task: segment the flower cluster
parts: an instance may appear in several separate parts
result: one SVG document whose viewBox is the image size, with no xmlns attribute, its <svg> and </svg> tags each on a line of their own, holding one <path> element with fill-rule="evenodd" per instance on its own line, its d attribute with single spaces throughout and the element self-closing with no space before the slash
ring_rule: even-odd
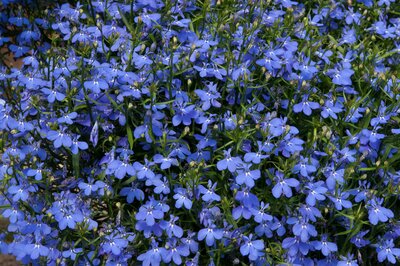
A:
<svg viewBox="0 0 400 266">
<path fill-rule="evenodd" d="M 20 68 L 5 61 L 0 66 L 0 192 L 1 215 L 10 221 L 7 231 L 0 233 L 0 251 L 13 255 L 24 264 L 63 265 L 131 265 L 134 261 L 148 265 L 173 264 L 180 265 L 224 265 L 223 260 L 245 265 L 362 265 L 366 263 L 400 263 L 400 210 L 395 206 L 400 192 L 399 122 L 400 5 L 393 0 L 262 1 L 182 0 L 88 1 L 72 4 L 35 1 L 3 0 L 0 4 L 0 47 L 23 64 Z"/>
</svg>

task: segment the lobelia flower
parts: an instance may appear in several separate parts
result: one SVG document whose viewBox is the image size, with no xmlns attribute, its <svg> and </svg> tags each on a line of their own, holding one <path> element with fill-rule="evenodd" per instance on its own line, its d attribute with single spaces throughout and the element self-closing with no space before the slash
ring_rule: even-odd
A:
<svg viewBox="0 0 400 266">
<path fill-rule="evenodd" d="M 137 173 L 136 172 L 132 164 L 129 163 L 129 158 L 127 157 L 125 157 L 122 162 L 121 160 L 115 159 L 108 164 L 107 169 L 109 172 L 114 174 L 116 178 L 121 179 L 123 179 L 127 174 L 131 176 L 133 176 Z"/>
<path fill-rule="evenodd" d="M 339 266 L 358 266 L 357 260 L 353 260 L 354 256 L 355 255 L 348 253 L 347 256 L 340 256 L 340 260 L 341 259 L 337 264 Z"/>
<path fill-rule="evenodd" d="M 246 207 L 242 202 L 238 207 L 233 208 L 232 213 L 232 217 L 236 220 L 237 220 L 241 217 L 242 217 L 247 220 L 249 220 L 250 219 L 252 215 L 251 208 Z"/>
<path fill-rule="evenodd" d="M 109 254 L 111 253 L 118 256 L 128 245 L 128 240 L 121 235 L 117 233 L 113 233 L 109 235 L 106 235 L 104 241 L 101 246 L 101 251 Z"/>
<path fill-rule="evenodd" d="M 83 190 L 85 195 L 88 196 L 95 192 L 96 192 L 100 189 L 105 187 L 105 183 L 103 181 L 97 180 L 95 183 L 93 179 L 94 178 L 89 178 L 88 183 L 83 182 L 79 182 L 78 187 L 82 190 Z"/>
<path fill-rule="evenodd" d="M 47 101 L 50 103 L 54 103 L 55 100 L 60 101 L 60 102 L 64 100 L 65 99 L 65 95 L 62 93 L 55 90 L 53 90 L 46 88 L 42 88 L 41 90 L 46 96 L 47 94 Z"/>
<path fill-rule="evenodd" d="M 262 221 L 259 225 L 254 228 L 254 232 L 260 237 L 265 236 L 268 238 L 272 238 L 273 236 L 273 234 L 271 228 L 271 223 L 266 221 Z"/>
<path fill-rule="evenodd" d="M 195 90 L 195 92 L 200 98 L 202 102 L 202 111 L 206 111 L 212 106 L 217 108 L 221 107 L 221 104 L 217 101 L 221 96 L 219 92 L 217 90 L 217 84 L 215 84 L 211 82 L 212 83 L 210 83 L 206 85 L 207 89 L 206 91 L 202 90 Z"/>
<path fill-rule="evenodd" d="M 259 209 L 253 208 L 251 210 L 252 215 L 253 213 L 254 219 L 257 223 L 260 223 L 264 221 L 272 221 L 273 219 L 273 217 L 265 212 L 265 211 L 269 206 L 269 204 L 264 204 L 266 203 L 262 202 L 261 201 Z"/>
<path fill-rule="evenodd" d="M 296 237 L 288 237 L 282 240 L 282 248 L 286 249 L 289 251 L 287 252 L 289 256 L 297 256 L 302 254 L 303 255 L 307 255 L 311 248 L 311 245 L 302 241 L 299 236 L 294 236 Z"/>
<path fill-rule="evenodd" d="M 135 162 L 133 165 L 134 169 L 136 170 L 136 174 L 139 180 L 145 179 L 146 178 L 151 180 L 154 179 L 155 175 L 151 168 L 154 164 L 154 162 L 152 162 L 148 161 L 145 157 L 145 161 L 144 164 L 138 163 L 140 162 Z"/>
<path fill-rule="evenodd" d="M 328 189 L 333 190 L 335 187 L 337 182 L 340 185 L 344 183 L 344 175 L 345 169 L 341 169 L 335 170 L 333 165 L 330 167 L 328 167 L 327 171 L 324 172 L 324 175 L 327 177 L 326 182 Z"/>
<path fill-rule="evenodd" d="M 38 163 L 36 169 L 28 169 L 26 173 L 27 176 L 34 176 L 35 178 L 35 180 L 42 180 L 43 172 L 45 172 L 46 171 L 42 168 L 44 164 L 45 163 Z"/>
<path fill-rule="evenodd" d="M 172 261 L 177 265 L 181 265 L 182 263 L 182 258 L 180 257 L 186 257 L 190 255 L 190 251 L 188 246 L 183 244 L 179 244 L 179 243 L 176 238 L 172 238 L 166 243 L 167 249 L 166 248 L 167 253 L 164 260 L 165 263 L 169 263 Z"/>
<path fill-rule="evenodd" d="M 316 102 L 312 102 L 308 101 L 308 99 L 309 95 L 306 94 L 302 96 L 302 102 L 298 103 L 293 106 L 293 110 L 296 114 L 297 113 L 303 112 L 305 115 L 310 116 L 313 110 L 320 108 L 320 105 Z"/>
<path fill-rule="evenodd" d="M 30 250 L 30 258 L 34 260 L 38 259 L 40 256 L 44 256 L 44 257 L 48 256 L 49 252 L 49 248 L 41 244 L 40 241 L 36 240 L 38 241 L 34 244 L 29 244 L 25 247 Z"/>
<path fill-rule="evenodd" d="M 153 158 L 154 162 L 158 164 L 161 164 L 160 168 L 163 170 L 168 169 L 173 165 L 178 166 L 179 164 L 178 160 L 169 156 L 165 157 L 160 154 L 155 154 Z"/>
<path fill-rule="evenodd" d="M 123 196 L 127 197 L 127 201 L 128 203 L 132 203 L 135 199 L 141 201 L 143 201 L 145 197 L 144 192 L 140 189 L 139 189 L 134 186 L 130 187 L 125 187 L 121 189 L 120 194 L 122 196 Z"/>
<path fill-rule="evenodd" d="M 12 185 L 6 190 L 12 195 L 12 199 L 15 203 L 16 202 L 20 200 L 23 201 L 27 201 L 27 200 L 29 197 L 29 192 L 35 192 L 38 190 L 33 186 L 28 186 L 16 185 Z"/>
<path fill-rule="evenodd" d="M 308 219 L 304 218 L 298 218 L 292 217 L 287 220 L 288 225 L 289 224 L 294 224 L 292 230 L 294 235 L 300 237 L 301 242 L 307 242 L 311 236 L 315 237 L 316 235 L 317 237 L 318 233 L 315 228 L 315 226 L 309 223 L 308 224 Z"/>
<path fill-rule="evenodd" d="M 144 253 L 140 254 L 137 258 L 138 260 L 143 262 L 142 264 L 146 266 L 156 266 L 160 265 L 161 261 L 162 261 L 166 258 L 168 254 L 165 248 L 164 247 L 160 247 L 158 246 L 158 242 L 153 239 L 152 242 L 151 246 L 152 246 L 149 250 Z"/>
<path fill-rule="evenodd" d="M 51 130 L 47 132 L 47 139 L 52 140 L 55 148 L 59 148 L 62 146 L 69 148 L 72 146 L 72 140 L 69 134 L 65 133 L 65 128 L 61 128 L 60 131 L 57 131 Z"/>
<path fill-rule="evenodd" d="M 352 202 L 346 199 L 350 196 L 350 193 L 346 192 L 342 192 L 339 190 L 334 193 L 337 194 L 333 196 L 329 196 L 330 200 L 334 203 L 335 207 L 337 210 L 341 210 L 344 208 L 346 208 L 347 209 L 352 207 Z"/>
<path fill-rule="evenodd" d="M 263 240 L 252 240 L 253 235 L 251 233 L 248 237 L 244 236 L 242 237 L 243 243 L 240 247 L 240 251 L 243 256 L 248 256 L 251 261 L 257 260 L 259 257 L 263 255 L 264 244 Z"/>
<path fill-rule="evenodd" d="M 236 193 L 235 200 L 239 201 L 239 202 L 243 203 L 244 206 L 248 208 L 258 208 L 259 204 L 259 200 L 256 195 L 250 192 L 250 188 L 244 187 L 246 188 L 244 188 Z"/>
<path fill-rule="evenodd" d="M 347 68 L 339 70 L 340 69 L 337 68 L 333 69 L 329 69 L 326 74 L 332 78 L 332 82 L 337 85 L 347 85 L 351 86 L 352 84 L 351 77 L 354 73 L 354 71 L 350 69 Z"/>
<path fill-rule="evenodd" d="M 98 137 L 99 133 L 98 128 L 98 122 L 96 121 L 91 131 L 90 136 L 90 140 L 92 143 L 95 148 L 98 142 Z"/>
<path fill-rule="evenodd" d="M 294 154 L 303 150 L 302 144 L 304 144 L 304 141 L 296 137 L 291 137 L 290 134 L 287 134 L 284 139 L 280 144 L 280 145 L 279 149 L 282 151 L 282 155 L 288 158 L 293 154 Z"/>
<path fill-rule="evenodd" d="M 393 239 L 389 239 L 391 240 L 386 240 L 381 244 L 376 245 L 376 247 L 378 255 L 378 261 L 381 262 L 387 260 L 392 264 L 396 264 L 396 258 L 399 258 L 400 256 L 400 248 L 395 248 L 395 246 L 393 242 Z"/>
<path fill-rule="evenodd" d="M 86 150 L 88 149 L 88 145 L 87 143 L 83 141 L 79 141 L 79 137 L 80 137 L 79 135 L 73 138 L 71 147 L 70 147 L 72 154 L 78 154 L 79 152 L 79 150 Z"/>
<path fill-rule="evenodd" d="M 213 185 L 211 180 L 208 180 L 208 184 L 206 189 L 203 185 L 199 185 L 198 188 L 198 190 L 200 194 L 203 194 L 202 199 L 203 201 L 208 202 L 219 201 L 221 200 L 220 196 L 215 193 L 215 191 L 214 191 L 217 185 L 217 183 L 216 181 Z"/>
<path fill-rule="evenodd" d="M 225 158 L 221 160 L 217 163 L 217 169 L 221 171 L 227 169 L 231 172 L 235 172 L 236 168 L 242 163 L 242 159 L 241 161 L 240 157 L 232 157 L 231 154 L 231 149 L 226 150 L 228 151 L 224 151 L 224 154 Z"/>
<path fill-rule="evenodd" d="M 145 204 L 140 207 L 138 212 L 135 217 L 138 221 L 145 221 L 148 226 L 151 226 L 155 224 L 155 220 L 157 219 L 161 219 L 163 218 L 164 214 L 161 209 L 154 204 L 157 202 L 147 201 Z"/>
<path fill-rule="evenodd" d="M 350 240 L 350 242 L 354 244 L 356 247 L 361 248 L 370 244 L 370 241 L 368 239 L 364 239 L 364 236 L 370 231 L 368 230 L 364 231 L 362 231 L 357 234 L 358 235 L 353 236 Z"/>
<path fill-rule="evenodd" d="M 187 106 L 187 104 L 180 98 L 178 98 L 174 103 L 175 114 L 172 118 L 172 122 L 174 126 L 178 126 L 182 123 L 187 126 L 191 124 L 191 120 L 197 117 L 198 115 L 197 111 L 195 109 L 195 105 L 191 105 Z"/>
<path fill-rule="evenodd" d="M 182 208 L 182 206 L 186 206 L 184 207 L 189 210 L 192 208 L 192 204 L 193 204 L 191 200 L 187 190 L 184 188 L 178 188 L 180 187 L 174 189 L 175 196 L 174 194 L 173 198 L 176 200 L 175 207 L 179 209 L 180 208 Z"/>
<path fill-rule="evenodd" d="M 176 217 L 172 215 L 170 215 L 170 221 L 161 221 L 160 223 L 160 227 L 164 230 L 165 230 L 167 234 L 170 238 L 174 236 L 178 238 L 181 238 L 183 235 L 183 229 L 179 226 L 175 224 L 178 219 L 179 221 L 179 217 Z"/>
<path fill-rule="evenodd" d="M 245 184 L 250 188 L 254 187 L 255 183 L 254 181 L 260 178 L 261 177 L 261 173 L 259 169 L 251 170 L 250 171 L 250 166 L 251 168 L 252 164 L 243 164 L 245 163 L 242 164 L 243 168 L 242 169 L 238 169 L 237 172 L 238 174 L 235 179 L 237 184 L 240 185 Z"/>
<path fill-rule="evenodd" d="M 316 222 L 317 218 L 316 220 L 317 217 L 322 217 L 322 215 L 320 211 L 316 207 L 312 206 L 310 206 L 302 204 L 298 211 L 304 217 L 312 221 L 312 222 Z"/>
<path fill-rule="evenodd" d="M 257 140 L 258 152 L 247 152 L 244 156 L 244 161 L 247 162 L 251 162 L 255 164 L 259 164 L 263 159 L 268 158 L 268 155 L 266 155 L 262 154 L 262 151 L 268 152 L 270 151 L 269 147 L 273 144 L 269 143 L 269 145 L 262 143 L 264 142 L 258 141 Z"/>
<path fill-rule="evenodd" d="M 181 242 L 186 246 L 189 248 L 190 252 L 195 253 L 198 251 L 199 247 L 199 246 L 198 242 L 194 240 L 196 233 L 193 232 L 189 230 L 187 232 L 187 237 L 185 238 L 181 238 Z"/>
<path fill-rule="evenodd" d="M 311 164 L 309 163 L 309 159 L 305 158 L 302 156 L 300 156 L 300 160 L 299 163 L 294 166 L 292 171 L 296 174 L 299 173 L 304 177 L 308 177 L 310 173 L 311 174 L 313 173 L 318 169 L 313 165 L 318 163 L 315 160 L 311 158 Z"/>
<path fill-rule="evenodd" d="M 223 231 L 222 229 L 218 229 L 214 223 L 209 222 L 209 224 L 208 228 L 204 228 L 198 231 L 198 240 L 201 241 L 205 239 L 206 239 L 206 242 L 207 246 L 211 246 L 214 245 L 215 241 L 215 240 L 219 240 L 222 239 L 223 235 Z"/>
<path fill-rule="evenodd" d="M 338 248 L 336 244 L 332 242 L 328 242 L 328 237 L 325 233 L 321 238 L 321 241 L 312 241 L 311 243 L 314 247 L 316 250 L 320 250 L 324 256 L 327 256 L 333 252 L 339 251 L 338 250 Z"/>
<path fill-rule="evenodd" d="M 371 224 L 376 225 L 380 222 L 386 222 L 390 219 L 394 217 L 394 214 L 391 210 L 381 206 L 383 202 L 383 199 L 379 198 L 371 198 L 373 199 L 369 200 L 366 206 L 368 210 L 368 217 Z"/>
<path fill-rule="evenodd" d="M 286 196 L 288 198 L 292 197 L 292 187 L 294 188 L 300 185 L 299 181 L 293 178 L 289 178 L 287 179 L 285 178 L 283 173 L 277 170 L 275 174 L 276 185 L 272 188 L 272 193 L 275 198 L 280 198 L 282 194 Z"/>
<path fill-rule="evenodd" d="M 324 184 L 324 182 L 322 181 L 318 181 L 314 183 L 309 182 L 305 187 L 308 191 L 307 192 L 306 203 L 311 206 L 315 206 L 316 205 L 316 201 L 322 201 L 326 199 L 325 193 L 329 190 L 327 188 L 323 186 Z"/>
<path fill-rule="evenodd" d="M 154 191 L 155 193 L 160 194 L 162 194 L 161 193 L 166 195 L 170 193 L 170 189 L 168 179 L 164 176 L 162 180 L 161 179 L 157 179 L 152 182 L 153 185 L 155 186 Z"/>
</svg>

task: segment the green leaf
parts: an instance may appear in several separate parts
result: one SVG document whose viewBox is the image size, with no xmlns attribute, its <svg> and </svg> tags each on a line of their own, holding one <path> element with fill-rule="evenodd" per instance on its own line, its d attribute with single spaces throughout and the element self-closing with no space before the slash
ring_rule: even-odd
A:
<svg viewBox="0 0 400 266">
<path fill-rule="evenodd" d="M 77 154 L 72 154 L 73 173 L 74 173 L 75 178 L 79 178 L 80 160 L 80 158 L 79 153 Z"/>
<path fill-rule="evenodd" d="M 126 128 L 127 132 L 128 140 L 130 147 L 131 151 L 132 150 L 134 142 L 133 135 L 132 136 L 132 131 L 129 125 L 127 124 Z"/>
</svg>

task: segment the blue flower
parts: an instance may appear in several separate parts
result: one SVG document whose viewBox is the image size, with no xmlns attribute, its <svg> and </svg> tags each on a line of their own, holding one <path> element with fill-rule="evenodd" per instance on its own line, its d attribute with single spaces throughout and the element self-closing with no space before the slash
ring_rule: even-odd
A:
<svg viewBox="0 0 400 266">
<path fill-rule="evenodd" d="M 146 178 L 151 180 L 154 179 L 155 175 L 153 171 L 151 170 L 151 166 L 155 165 L 154 164 L 154 163 L 149 161 L 146 159 L 145 158 L 145 163 L 143 164 L 136 162 L 133 164 L 133 166 L 137 173 L 136 174 L 139 180 Z"/>
<path fill-rule="evenodd" d="M 357 260 L 353 259 L 355 255 L 348 253 L 346 257 L 344 256 L 340 256 L 340 260 L 341 259 L 337 264 L 337 266 L 358 266 Z"/>
<path fill-rule="evenodd" d="M 347 85 L 351 86 L 352 84 L 351 76 L 355 73 L 354 72 L 353 70 L 347 68 L 340 70 L 336 68 L 334 69 L 329 69 L 327 72 L 328 75 L 332 78 L 332 82 L 337 85 Z"/>
<path fill-rule="evenodd" d="M 203 201 L 208 202 L 219 201 L 221 200 L 220 196 L 216 194 L 214 190 L 215 190 L 217 183 L 216 181 L 213 185 L 211 180 L 208 180 L 208 185 L 206 189 L 203 185 L 199 185 L 198 188 L 200 194 L 203 194 L 202 199 Z"/>
<path fill-rule="evenodd" d="M 179 217 L 176 217 L 172 215 L 170 215 L 170 220 L 168 221 L 161 221 L 160 223 L 160 227 L 164 230 L 165 230 L 167 234 L 170 238 L 174 236 L 178 238 L 181 238 L 183 235 L 183 230 L 180 226 L 176 225 L 176 221 L 179 220 Z"/>
<path fill-rule="evenodd" d="M 214 245 L 215 241 L 215 240 L 219 240 L 222 239 L 223 235 L 223 230 L 216 228 L 216 225 L 211 223 L 210 223 L 208 227 L 209 228 L 204 228 L 198 231 L 198 240 L 201 241 L 205 239 L 206 239 L 206 243 L 209 247 L 210 246 Z"/>
<path fill-rule="evenodd" d="M 271 143 L 265 144 L 263 142 L 259 141 L 257 141 L 258 148 L 258 152 L 247 152 L 244 156 L 244 161 L 247 162 L 251 162 L 257 164 L 259 164 L 263 159 L 268 158 L 268 155 L 262 154 L 263 150 L 265 152 L 269 152 L 270 150 L 270 145 L 272 145 Z"/>
<path fill-rule="evenodd" d="M 48 255 L 49 253 L 49 248 L 43 245 L 39 242 L 34 243 L 36 244 L 30 244 L 25 247 L 30 251 L 30 255 L 31 259 L 35 260 L 36 259 L 40 257 L 38 256 L 44 256 L 44 257 Z"/>
<path fill-rule="evenodd" d="M 36 192 L 37 190 L 35 187 L 31 186 L 26 187 L 19 185 L 12 185 L 6 190 L 12 195 L 12 200 L 15 202 L 19 201 L 17 200 L 25 201 L 27 200 L 29 196 L 29 192 Z"/>
<path fill-rule="evenodd" d="M 242 217 L 247 220 L 251 218 L 252 214 L 251 209 L 247 207 L 242 203 L 237 207 L 235 207 L 232 211 L 232 217 L 236 220 L 237 220 L 241 217 Z"/>
<path fill-rule="evenodd" d="M 242 238 L 244 242 L 240 247 L 240 251 L 243 256 L 248 256 L 251 261 L 257 260 L 259 257 L 263 255 L 264 244 L 263 240 L 252 240 L 252 233 L 248 236 L 250 237 L 244 236 Z"/>
<path fill-rule="evenodd" d="M 288 198 L 292 197 L 292 191 L 291 187 L 296 187 L 300 185 L 299 181 L 293 178 L 289 178 L 287 179 L 285 178 L 283 173 L 279 171 L 276 171 L 275 174 L 276 185 L 272 188 L 272 193 L 275 198 L 280 198 L 283 193 Z"/>
<path fill-rule="evenodd" d="M 136 172 L 133 166 L 133 165 L 128 162 L 128 158 L 126 158 L 122 161 L 115 159 L 109 163 L 107 169 L 110 172 L 108 173 L 112 173 L 119 179 L 123 179 L 127 174 L 131 176 L 134 176 Z"/>
<path fill-rule="evenodd" d="M 186 105 L 181 99 L 182 98 L 178 98 L 174 103 L 174 106 L 175 114 L 172 118 L 172 122 L 174 126 L 178 126 L 182 123 L 187 126 L 191 124 L 191 120 L 197 117 L 197 112 L 195 109 L 195 105 L 191 105 L 187 106 Z"/>
<path fill-rule="evenodd" d="M 257 196 L 250 192 L 250 188 L 245 187 L 243 190 L 238 191 L 235 197 L 236 200 L 242 203 L 243 203 L 244 206 L 248 208 L 257 208 L 259 205 L 259 200 L 257 197 Z"/>
<path fill-rule="evenodd" d="M 328 190 L 327 188 L 323 186 L 324 184 L 324 182 L 322 181 L 318 181 L 314 183 L 308 183 L 305 187 L 308 191 L 306 199 L 306 203 L 311 206 L 315 206 L 316 205 L 316 201 L 322 201 L 326 199 L 325 194 Z"/>
<path fill-rule="evenodd" d="M 367 205 L 368 211 L 368 217 L 371 224 L 376 225 L 380 222 L 387 222 L 389 219 L 394 217 L 394 213 L 391 210 L 381 206 L 382 202 L 383 204 L 383 199 L 378 198 L 374 198 L 370 200 L 369 200 Z"/>
<path fill-rule="evenodd" d="M 273 218 L 270 214 L 266 213 L 266 210 L 269 206 L 268 202 L 266 205 L 264 202 L 261 202 L 260 205 L 259 209 L 253 208 L 251 210 L 252 215 L 253 213 L 254 219 L 257 223 L 261 223 L 264 221 L 272 221 L 273 219 Z"/>
<path fill-rule="evenodd" d="M 113 233 L 109 235 L 106 235 L 104 241 L 101 246 L 103 252 L 109 253 L 110 254 L 111 253 L 118 256 L 127 247 L 129 242 L 126 238 L 121 235 L 117 233 Z"/>
<path fill-rule="evenodd" d="M 122 196 L 123 196 L 127 197 L 127 201 L 128 203 L 132 203 L 135 199 L 140 201 L 144 200 L 145 196 L 143 191 L 135 187 L 125 187 L 121 189 L 120 194 Z"/>
<path fill-rule="evenodd" d="M 161 179 L 157 179 L 152 182 L 153 185 L 155 186 L 154 191 L 155 193 L 160 194 L 162 194 L 161 193 L 166 195 L 170 193 L 170 190 L 169 183 L 166 177 L 164 176 L 162 180 Z"/>
<path fill-rule="evenodd" d="M 340 169 L 336 170 L 331 167 L 330 166 L 324 174 L 327 178 L 326 181 L 327 187 L 331 190 L 333 190 L 335 187 L 338 182 L 340 185 L 344 183 L 344 175 L 345 169 Z"/>
<path fill-rule="evenodd" d="M 245 184 L 250 188 L 254 187 L 255 183 L 254 181 L 260 178 L 261 177 L 261 173 L 259 169 L 251 170 L 250 171 L 251 164 L 242 164 L 243 168 L 238 170 L 237 171 L 238 174 L 235 180 L 237 181 L 235 182 L 239 185 Z"/>
<path fill-rule="evenodd" d="M 316 172 L 317 168 L 313 165 L 318 163 L 315 160 L 311 159 L 311 164 L 310 164 L 308 159 L 307 159 L 302 156 L 300 156 L 300 160 L 298 164 L 296 164 L 293 168 L 293 173 L 299 173 L 304 177 L 308 177 L 310 173 L 311 174 L 315 172 Z"/>
<path fill-rule="evenodd" d="M 98 126 L 98 122 L 96 121 L 92 128 L 90 135 L 90 140 L 95 148 L 96 144 L 97 146 L 98 140 L 99 130 Z"/>
<path fill-rule="evenodd" d="M 183 264 L 182 263 L 182 256 L 185 257 L 189 256 L 190 252 L 189 248 L 187 245 L 181 244 L 177 244 L 179 243 L 176 238 L 172 238 L 167 242 L 166 246 L 168 247 L 166 250 L 167 255 L 166 253 L 164 260 L 165 263 L 169 263 L 172 261 L 177 265 Z"/>
<path fill-rule="evenodd" d="M 391 240 L 385 240 L 384 244 L 378 245 L 377 244 L 378 261 L 381 262 L 388 260 L 390 263 L 395 264 L 396 264 L 396 257 L 399 258 L 400 256 L 400 248 L 395 248 L 393 241 L 393 239 L 389 239 Z"/>
<path fill-rule="evenodd" d="M 138 221 L 145 221 L 148 226 L 151 226 L 155 224 L 155 220 L 158 219 L 162 219 L 164 215 L 164 214 L 157 205 L 154 205 L 154 202 L 148 201 L 147 203 L 143 205 L 139 208 L 139 212 L 135 216 Z"/>
<path fill-rule="evenodd" d="M 324 256 L 328 256 L 330 253 L 338 251 L 338 248 L 336 244 L 332 242 L 328 242 L 327 235 L 323 234 L 321 238 L 321 241 L 312 241 L 311 244 L 313 245 L 316 250 L 320 250 Z"/>
<path fill-rule="evenodd" d="M 147 252 L 140 254 L 137 258 L 138 260 L 143 262 L 142 266 L 143 265 L 148 266 L 156 266 L 160 265 L 161 261 L 165 259 L 168 254 L 165 248 L 163 247 L 159 247 L 157 242 L 154 239 L 152 242 L 152 248 L 147 251 Z"/>
<path fill-rule="evenodd" d="M 104 188 L 106 184 L 102 181 L 98 180 L 94 183 L 92 178 L 90 178 L 88 183 L 83 182 L 79 182 L 78 187 L 82 190 L 83 190 L 85 195 L 88 196 L 102 188 Z"/>
<path fill-rule="evenodd" d="M 221 96 L 219 92 L 217 90 L 217 84 L 215 84 L 211 82 L 212 83 L 207 84 L 207 89 L 206 91 L 202 90 L 195 90 L 195 92 L 200 98 L 202 102 L 202 108 L 205 112 L 207 110 L 212 106 L 213 106 L 217 108 L 221 107 L 221 104 L 217 101 Z"/>
<path fill-rule="evenodd" d="M 63 130 L 59 131 L 50 130 L 47 134 L 47 139 L 53 141 L 54 145 L 55 148 L 59 148 L 62 146 L 68 148 L 72 146 L 72 140 L 69 134 L 65 133 Z"/>
<path fill-rule="evenodd" d="M 88 148 L 88 144 L 86 142 L 78 140 L 80 136 L 78 135 L 72 140 L 72 144 L 70 148 L 73 155 L 74 154 L 78 154 L 79 152 L 79 150 L 87 150 Z"/>
<path fill-rule="evenodd" d="M 351 195 L 347 192 L 342 192 L 339 190 L 334 194 L 337 194 L 333 196 L 329 196 L 329 197 L 334 204 L 336 209 L 339 210 L 343 210 L 341 209 L 345 208 L 347 209 L 352 207 L 352 202 L 346 199 Z"/>
<path fill-rule="evenodd" d="M 172 158 L 169 156 L 165 157 L 160 154 L 155 154 L 153 158 L 154 162 L 158 164 L 161 164 L 160 168 L 163 170 L 168 169 L 173 165 L 178 166 L 179 164 L 178 160 L 176 158 Z"/>
<path fill-rule="evenodd" d="M 317 109 L 321 106 L 317 103 L 308 101 L 308 95 L 306 94 L 302 96 L 302 102 L 299 103 L 294 105 L 293 107 L 293 111 L 296 113 L 303 112 L 305 115 L 310 116 L 313 110 Z"/>
<path fill-rule="evenodd" d="M 282 242 L 282 248 L 287 249 L 288 249 L 288 255 L 292 256 L 293 257 L 300 255 L 307 255 L 310 249 L 311 249 L 311 245 L 302 241 L 299 236 L 295 236 L 297 237 L 289 237 L 285 238 Z"/>
<path fill-rule="evenodd" d="M 317 230 L 316 232 L 315 226 L 309 223 L 307 219 L 303 218 L 296 218 L 292 217 L 287 220 L 288 225 L 289 224 L 294 224 L 292 230 L 294 235 L 300 237 L 300 238 L 302 242 L 307 242 L 311 236 L 316 237 L 318 234 Z"/>
<path fill-rule="evenodd" d="M 55 100 L 59 101 L 63 101 L 65 99 L 65 95 L 62 93 L 55 90 L 51 90 L 47 88 L 42 88 L 41 90 L 46 96 L 47 94 L 47 99 L 49 103 L 54 103 Z"/>
<path fill-rule="evenodd" d="M 271 228 L 271 223 L 266 221 L 262 221 L 261 223 L 254 228 L 254 232 L 260 237 L 265 236 L 268 238 L 272 238 L 273 236 L 273 234 Z"/>
<path fill-rule="evenodd" d="M 320 211 L 315 207 L 307 205 L 302 204 L 298 210 L 301 215 L 306 218 L 314 222 L 316 222 L 317 218 L 316 220 L 317 217 L 322 217 L 322 215 Z"/>
<path fill-rule="evenodd" d="M 368 239 L 364 239 L 364 236 L 370 231 L 368 230 L 364 231 L 362 231 L 358 233 L 350 239 L 350 242 L 354 244 L 356 247 L 361 248 L 370 244 L 370 241 Z"/>
<path fill-rule="evenodd" d="M 231 154 L 231 149 L 226 150 L 228 151 L 224 151 L 224 154 L 225 158 L 221 160 L 217 163 L 217 169 L 221 171 L 227 169 L 231 172 L 235 172 L 236 168 L 242 163 L 242 159 L 241 161 L 240 157 L 232 157 Z"/>
<path fill-rule="evenodd" d="M 282 152 L 282 155 L 288 158 L 293 154 L 297 152 L 299 152 L 303 150 L 302 144 L 304 144 L 304 141 L 296 137 L 291 137 L 289 133 L 288 135 L 285 136 L 284 140 L 280 143 L 280 147 L 279 147 Z"/>
<path fill-rule="evenodd" d="M 172 197 L 176 200 L 175 207 L 179 209 L 180 208 L 182 208 L 182 206 L 186 206 L 184 207 L 189 210 L 192 208 L 192 204 L 193 204 L 188 193 L 186 189 L 182 188 L 176 188 L 174 189 L 175 195 Z"/>
<path fill-rule="evenodd" d="M 340 105 L 336 104 L 334 104 L 330 101 L 327 101 L 323 107 L 322 106 L 321 116 L 324 118 L 332 117 L 334 119 L 338 119 L 337 114 L 343 111 Z"/>
</svg>

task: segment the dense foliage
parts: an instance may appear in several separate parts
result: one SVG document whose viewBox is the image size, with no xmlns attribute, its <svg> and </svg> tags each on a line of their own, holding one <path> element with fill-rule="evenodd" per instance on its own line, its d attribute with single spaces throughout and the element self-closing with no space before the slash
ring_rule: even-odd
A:
<svg viewBox="0 0 400 266">
<path fill-rule="evenodd" d="M 7 232 L 0 233 L 0 252 L 14 255 L 25 264 L 42 265 L 157 265 L 161 264 L 210 265 L 375 265 L 379 263 L 397 264 L 400 256 L 399 186 L 400 180 L 399 126 L 400 2 L 393 0 L 322 0 L 318 1 L 262 0 L 237 1 L 229 0 L 148 0 L 122 1 L 104 0 L 61 3 L 33 1 L 3 0 L 0 4 L 0 46 L 3 52 L 0 76 L 0 128 L 1 132 L 0 195 L 1 214 L 10 221 Z M 22 68 L 16 68 L 6 59 L 11 56 L 22 61 Z"/>
</svg>

